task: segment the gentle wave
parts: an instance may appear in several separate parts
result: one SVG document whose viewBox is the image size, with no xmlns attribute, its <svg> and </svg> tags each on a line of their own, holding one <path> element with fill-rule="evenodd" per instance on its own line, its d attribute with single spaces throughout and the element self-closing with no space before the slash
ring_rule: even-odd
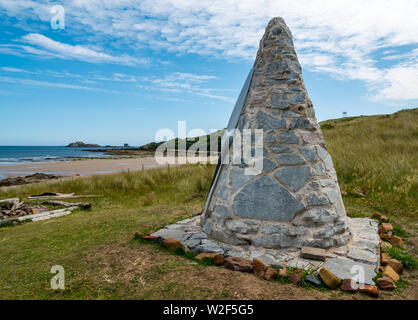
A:
<svg viewBox="0 0 418 320">
<path fill-rule="evenodd" d="M 91 152 L 78 148 L 56 147 L 53 146 L 49 147 L 35 146 L 31 147 L 19 146 L 0 146 L 0 163 L 4 165 L 5 163 L 9 164 L 38 162 L 61 161 L 67 161 L 79 158 L 87 158 L 108 157 L 100 152 Z"/>
</svg>

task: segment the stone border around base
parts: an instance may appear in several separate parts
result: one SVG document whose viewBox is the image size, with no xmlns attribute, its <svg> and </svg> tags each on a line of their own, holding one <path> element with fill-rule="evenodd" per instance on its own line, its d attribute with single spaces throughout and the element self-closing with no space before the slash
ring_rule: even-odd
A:
<svg viewBox="0 0 418 320">
<path fill-rule="evenodd" d="M 325 267 L 341 279 L 352 279 L 362 271 L 364 270 L 365 284 L 374 285 L 374 280 L 379 264 L 379 256 L 380 238 L 378 232 L 378 222 L 372 219 L 366 218 L 348 218 L 353 235 L 352 240 L 345 246 L 328 250 L 325 253 L 326 261 L 320 261 L 303 258 L 301 256 L 301 251 L 288 251 L 272 249 L 267 249 L 251 246 L 234 246 L 210 239 L 207 234 L 203 232 L 200 223 L 200 215 L 168 226 L 150 235 L 163 239 L 173 238 L 181 242 L 182 246 L 187 246 L 192 254 L 207 253 L 217 253 L 222 254 L 226 257 L 239 257 L 251 260 L 255 258 L 273 267 L 286 267 L 302 269 L 318 269 Z"/>
</svg>

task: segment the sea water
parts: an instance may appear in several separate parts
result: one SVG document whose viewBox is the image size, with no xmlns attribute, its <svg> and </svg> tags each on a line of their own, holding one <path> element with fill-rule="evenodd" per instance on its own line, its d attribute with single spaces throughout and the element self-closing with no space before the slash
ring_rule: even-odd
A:
<svg viewBox="0 0 418 320">
<path fill-rule="evenodd" d="M 94 150 L 95 149 L 105 149 L 103 148 L 77 148 L 61 146 L 0 146 L 0 164 L 13 164 L 22 163 L 41 162 L 65 160 L 70 160 L 76 158 L 88 158 L 107 157 L 103 152 L 94 152 L 86 151 L 86 149 Z"/>
</svg>

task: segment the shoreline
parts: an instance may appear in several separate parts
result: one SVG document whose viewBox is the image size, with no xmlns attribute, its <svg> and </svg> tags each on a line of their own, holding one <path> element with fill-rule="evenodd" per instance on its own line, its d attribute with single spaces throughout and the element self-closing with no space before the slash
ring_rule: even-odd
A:
<svg viewBox="0 0 418 320">
<path fill-rule="evenodd" d="M 144 165 L 144 169 L 163 167 L 157 163 L 153 156 L 144 157 L 138 156 L 139 157 L 95 158 L 83 159 L 79 158 L 67 160 L 45 161 L 43 162 L 17 163 L 0 164 L 0 179 L 26 176 L 36 173 L 52 174 L 64 177 L 79 176 L 87 176 L 97 174 L 108 174 L 126 171 L 140 171 Z"/>
</svg>

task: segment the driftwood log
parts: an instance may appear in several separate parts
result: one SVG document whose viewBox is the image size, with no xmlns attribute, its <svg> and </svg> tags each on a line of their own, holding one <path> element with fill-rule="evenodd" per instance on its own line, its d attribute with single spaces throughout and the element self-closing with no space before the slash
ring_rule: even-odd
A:
<svg viewBox="0 0 418 320">
<path fill-rule="evenodd" d="M 30 200 L 47 200 L 66 199 L 87 198 L 102 197 L 102 195 L 76 195 L 73 193 L 69 194 L 51 193 L 44 193 L 46 194 L 38 195 L 33 195 L 28 197 L 27 199 Z"/>
<path fill-rule="evenodd" d="M 77 206 L 83 209 L 87 209 L 91 208 L 91 204 L 87 202 L 70 203 L 68 202 L 52 200 L 46 200 L 48 201 L 44 201 L 43 204 L 48 205 L 61 206 L 66 207 L 70 207 Z"/>
<path fill-rule="evenodd" d="M 72 211 L 79 208 L 79 207 L 74 206 L 74 207 L 44 212 L 37 214 L 28 215 L 9 219 L 0 220 L 0 225 L 5 224 L 10 224 L 16 222 L 21 222 L 26 220 L 37 221 L 45 220 L 66 215 L 71 214 Z"/>
</svg>

